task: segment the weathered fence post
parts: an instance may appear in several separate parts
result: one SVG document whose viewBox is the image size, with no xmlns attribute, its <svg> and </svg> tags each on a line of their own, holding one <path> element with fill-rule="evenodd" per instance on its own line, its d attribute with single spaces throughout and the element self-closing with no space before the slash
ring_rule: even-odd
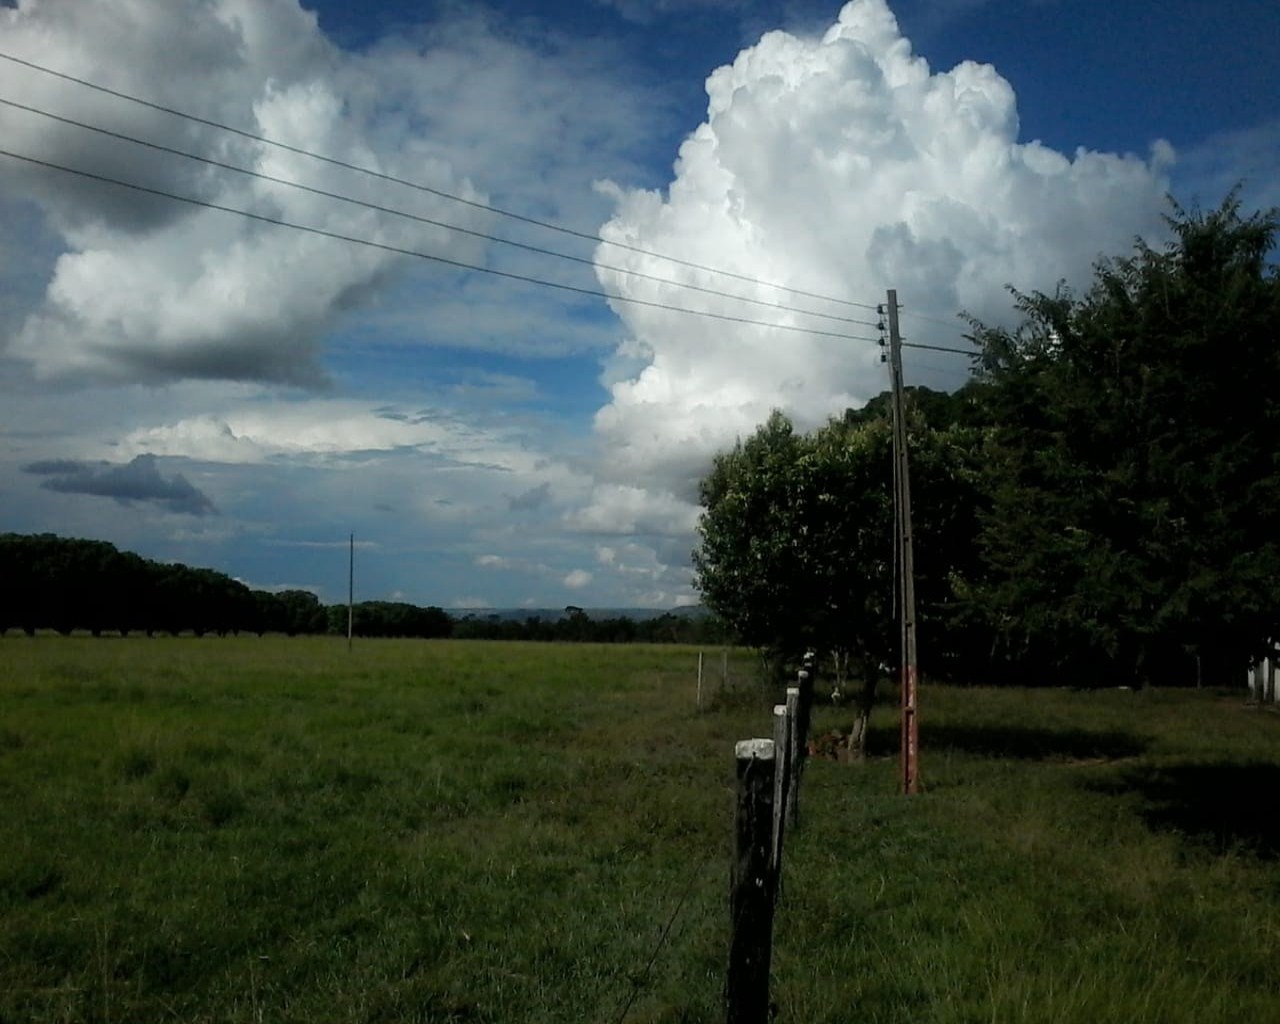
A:
<svg viewBox="0 0 1280 1024">
<path fill-rule="evenodd" d="M 798 685 L 800 692 L 800 696 L 798 712 L 798 735 L 803 750 L 807 751 L 807 743 L 810 724 L 813 699 L 813 689 L 815 673 L 814 652 L 810 651 L 804 655 L 804 666 L 798 674 Z"/>
<path fill-rule="evenodd" d="M 704 659 L 703 652 L 699 650 L 698 659 L 697 684 L 696 697 L 696 710 L 701 713 L 703 705 L 702 699 L 703 677 L 703 669 Z"/>
<path fill-rule="evenodd" d="M 799 709 L 800 693 L 799 687 L 786 687 L 786 705 L 790 721 L 790 744 L 787 753 L 787 794 L 785 804 L 786 823 L 788 828 L 796 828 L 798 823 L 799 786 L 803 740 L 800 735 Z"/>
<path fill-rule="evenodd" d="M 811 668 L 802 668 L 798 674 L 797 697 L 795 719 L 795 743 L 796 747 L 794 773 L 794 777 L 791 785 L 793 796 L 788 812 L 790 824 L 794 827 L 798 824 L 798 792 L 807 757 L 808 739 L 813 696 L 813 681 Z M 812 666 L 813 656 L 811 652 L 805 655 L 805 666 Z"/>
<path fill-rule="evenodd" d="M 792 795 L 792 785 L 794 730 L 794 722 L 788 704 L 780 704 L 773 707 L 773 738 L 775 754 L 775 770 L 772 815 L 772 833 L 771 866 L 774 878 L 774 894 L 776 899 L 781 883 L 781 876 L 784 836 L 790 812 L 789 802 Z"/>
<path fill-rule="evenodd" d="M 726 1024 L 767 1024 L 769 1017 L 769 985 L 775 881 L 770 865 L 776 761 L 774 740 L 752 739 L 738 742 L 735 747 L 736 771 L 735 846 L 731 872 L 730 910 L 731 920 L 730 954 L 725 989 Z"/>
</svg>

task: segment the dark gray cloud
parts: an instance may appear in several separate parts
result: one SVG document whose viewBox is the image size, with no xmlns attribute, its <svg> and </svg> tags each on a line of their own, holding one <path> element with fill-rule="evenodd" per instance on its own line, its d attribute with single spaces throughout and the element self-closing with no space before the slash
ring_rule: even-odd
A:
<svg viewBox="0 0 1280 1024">
<path fill-rule="evenodd" d="M 540 485 L 529 490 L 515 497 L 509 499 L 509 506 L 512 511 L 528 511 L 537 509 L 546 503 L 550 498 L 550 484 L 545 482 Z"/>
<path fill-rule="evenodd" d="M 84 472 L 86 467 L 85 463 L 73 460 L 44 460 L 30 463 L 22 468 L 25 472 L 36 475 L 53 475 L 76 474 Z"/>
<path fill-rule="evenodd" d="M 71 460 L 50 460 L 33 462 L 23 467 L 26 473 L 47 477 L 40 486 L 53 492 L 112 498 L 120 504 L 129 505 L 135 502 L 151 503 L 172 512 L 200 516 L 217 513 L 214 503 L 179 472 L 167 478 L 160 472 L 155 455 L 143 454 L 124 464 L 90 463 Z"/>
</svg>

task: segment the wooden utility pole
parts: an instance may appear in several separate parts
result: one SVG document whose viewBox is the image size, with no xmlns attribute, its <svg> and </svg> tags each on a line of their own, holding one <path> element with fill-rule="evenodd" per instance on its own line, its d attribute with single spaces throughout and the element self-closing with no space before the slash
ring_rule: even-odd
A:
<svg viewBox="0 0 1280 1024">
<path fill-rule="evenodd" d="M 918 672 L 911 505 L 901 349 L 896 290 L 887 291 L 887 302 L 892 398 L 892 440 L 893 444 L 896 564 L 900 572 L 899 595 L 899 616 L 901 632 L 901 760 L 903 793 L 912 794 L 919 792 L 917 696 Z"/>
<path fill-rule="evenodd" d="M 354 533 L 351 532 L 349 542 L 349 585 L 348 618 L 348 649 L 350 652 L 352 645 L 354 613 L 353 595 L 354 591 Z"/>
</svg>

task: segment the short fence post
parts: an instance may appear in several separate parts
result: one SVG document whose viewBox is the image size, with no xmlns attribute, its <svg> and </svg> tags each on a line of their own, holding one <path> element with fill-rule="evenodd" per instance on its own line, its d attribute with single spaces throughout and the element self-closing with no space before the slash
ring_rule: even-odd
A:
<svg viewBox="0 0 1280 1024">
<path fill-rule="evenodd" d="M 806 744 L 811 720 L 814 681 L 816 676 L 815 655 L 811 650 L 804 655 L 803 667 L 798 674 L 798 684 L 800 691 L 799 716 L 799 723 L 802 730 L 801 735 L 802 743 Z"/>
<path fill-rule="evenodd" d="M 735 848 L 731 871 L 730 913 L 731 917 L 731 942 L 725 994 L 727 1024 L 767 1024 L 769 1017 L 769 986 L 774 898 L 774 878 L 770 866 L 776 760 L 774 740 L 753 739 L 738 742 L 735 747 L 736 773 Z"/>
<path fill-rule="evenodd" d="M 729 681 L 728 656 L 728 648 L 722 649 L 722 688 L 727 688 Z"/>
<path fill-rule="evenodd" d="M 798 824 L 798 803 L 801 761 L 803 740 L 800 735 L 799 711 L 800 691 L 799 687 L 786 687 L 786 705 L 790 721 L 790 743 L 787 752 L 787 795 L 785 805 L 786 820 L 788 828 L 795 828 Z"/>
<path fill-rule="evenodd" d="M 702 711 L 703 666 L 704 660 L 703 652 L 699 651 L 698 658 L 697 684 L 696 697 L 696 708 L 698 712 Z"/>
<path fill-rule="evenodd" d="M 798 697 L 796 719 L 796 741 L 797 745 L 796 788 L 803 774 L 807 757 L 808 741 L 813 698 L 812 653 L 805 655 L 805 664 L 810 667 L 802 668 L 798 674 Z"/>
<path fill-rule="evenodd" d="M 792 781 L 794 726 L 789 705 L 781 704 L 773 707 L 773 738 L 775 754 L 775 771 L 772 816 L 772 834 L 771 867 L 773 875 L 775 900 L 781 885 L 781 877 L 784 836 L 790 812 L 789 801 L 792 795 Z"/>
</svg>

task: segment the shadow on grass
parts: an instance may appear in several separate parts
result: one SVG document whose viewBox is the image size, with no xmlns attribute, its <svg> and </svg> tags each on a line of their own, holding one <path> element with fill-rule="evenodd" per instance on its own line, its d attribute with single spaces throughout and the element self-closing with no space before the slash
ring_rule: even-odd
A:
<svg viewBox="0 0 1280 1024">
<path fill-rule="evenodd" d="M 1005 725 L 965 725 L 931 724 L 923 722 L 920 729 L 920 748 L 932 751 L 949 750 L 977 756 L 1042 761 L 1114 760 L 1141 754 L 1145 748 L 1144 740 L 1124 731 L 1094 731 L 1075 728 L 1053 729 Z M 877 750 L 897 749 L 898 730 L 873 729 L 871 740 Z"/>
<path fill-rule="evenodd" d="M 1242 848 L 1264 860 L 1280 860 L 1280 818 L 1275 809 L 1275 794 L 1280 791 L 1280 765 L 1262 762 L 1242 763 L 1185 763 L 1128 770 L 1113 780 L 1093 783 L 1089 788 L 1110 794 L 1136 793 L 1141 800 L 1140 815 L 1153 831 L 1180 833 L 1220 854 Z"/>
</svg>

